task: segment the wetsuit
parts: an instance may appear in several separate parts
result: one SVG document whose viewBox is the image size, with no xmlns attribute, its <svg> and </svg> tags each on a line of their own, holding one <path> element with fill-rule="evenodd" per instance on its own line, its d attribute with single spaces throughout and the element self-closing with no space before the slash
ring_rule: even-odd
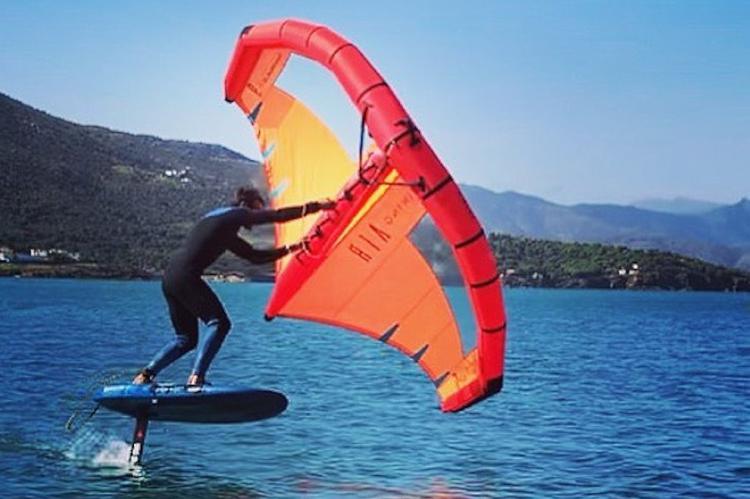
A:
<svg viewBox="0 0 750 499">
<path fill-rule="evenodd" d="M 168 305 L 171 320 L 177 336 L 161 350 L 146 367 L 146 371 L 154 375 L 196 347 L 198 342 L 198 318 L 209 327 L 206 339 L 197 354 L 192 373 L 203 377 L 220 347 L 231 326 L 227 313 L 216 295 L 202 278 L 203 271 L 227 250 L 255 264 L 270 263 L 288 254 L 287 247 L 264 250 L 256 249 L 239 237 L 238 232 L 241 227 L 250 228 L 254 225 L 289 221 L 319 210 L 321 204 L 314 202 L 307 205 L 276 210 L 252 209 L 241 207 L 227 207 L 214 210 L 205 215 L 190 232 L 184 244 L 172 257 L 163 276 L 162 289 Z"/>
</svg>

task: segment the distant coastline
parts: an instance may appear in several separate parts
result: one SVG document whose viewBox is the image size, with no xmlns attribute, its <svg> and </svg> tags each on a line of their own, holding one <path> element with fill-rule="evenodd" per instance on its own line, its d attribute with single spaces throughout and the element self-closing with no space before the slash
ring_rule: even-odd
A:
<svg viewBox="0 0 750 499">
<path fill-rule="evenodd" d="M 94 263 L 32 263 L 28 264 L 12 263 L 0 263 L 0 277 L 27 277 L 50 278 L 84 278 L 107 279 L 138 280 L 155 280 L 160 278 L 160 273 L 125 269 L 110 268 Z"/>
<path fill-rule="evenodd" d="M 109 267 L 93 263 L 33 263 L 29 264 L 7 263 L 0 263 L 0 277 L 38 278 L 83 279 L 139 280 L 160 280 L 162 275 L 160 271 L 150 269 L 146 270 L 128 269 Z M 222 272 L 210 273 L 203 275 L 207 280 L 222 282 L 274 282 L 274 274 L 266 272 L 261 272 L 247 275 L 240 272 L 233 272 Z"/>
<path fill-rule="evenodd" d="M 582 289 L 614 289 L 640 291 L 650 290 L 675 291 L 750 292 L 750 277 L 733 281 L 731 287 L 719 285 L 685 285 L 683 281 L 664 281 L 657 285 L 644 281 L 639 282 L 633 275 L 593 275 L 553 279 L 549 277 L 529 276 L 512 272 L 502 276 L 504 288 Z M 139 270 L 108 267 L 94 263 L 32 264 L 0 263 L 0 277 L 82 279 L 141 280 L 161 280 L 161 272 L 152 270 Z M 275 276 L 271 273 L 265 272 L 247 275 L 240 272 L 226 272 L 224 273 L 210 273 L 203 275 L 208 281 L 235 283 L 250 282 L 257 283 L 261 282 L 270 283 L 274 282 Z M 461 285 L 460 280 L 452 278 L 443 283 L 447 285 Z"/>
</svg>

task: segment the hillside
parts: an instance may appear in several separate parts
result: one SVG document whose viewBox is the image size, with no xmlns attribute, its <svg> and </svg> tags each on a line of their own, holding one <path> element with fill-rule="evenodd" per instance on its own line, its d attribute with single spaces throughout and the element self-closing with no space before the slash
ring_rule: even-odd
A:
<svg viewBox="0 0 750 499">
<path fill-rule="evenodd" d="M 498 264 L 507 286 L 519 286 L 566 288 L 606 288 L 731 291 L 750 291 L 750 274 L 710 264 L 700 260 L 670 253 L 653 250 L 638 250 L 620 246 L 585 243 L 568 243 L 512 237 L 505 235 L 491 234 L 490 241 L 498 258 Z"/>
<path fill-rule="evenodd" d="M 0 94 L 0 214 L 0 245 L 17 250 L 52 247 L 80 253 L 81 261 L 98 262 L 117 268 L 153 271 L 161 268 L 169 254 L 179 245 L 186 232 L 197 217 L 212 207 L 226 201 L 235 187 L 250 180 L 259 180 L 258 163 L 221 146 L 159 139 L 151 136 L 126 134 L 100 127 L 78 125 L 49 115 Z"/>
</svg>

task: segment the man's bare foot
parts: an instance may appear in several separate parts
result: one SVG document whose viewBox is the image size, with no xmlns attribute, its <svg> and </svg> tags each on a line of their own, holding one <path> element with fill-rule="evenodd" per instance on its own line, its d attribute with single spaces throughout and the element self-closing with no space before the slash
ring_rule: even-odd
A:
<svg viewBox="0 0 750 499">
<path fill-rule="evenodd" d="M 205 383 L 205 379 L 204 376 L 193 373 L 189 377 L 186 384 L 189 386 L 201 386 Z"/>
<path fill-rule="evenodd" d="M 142 369 L 144 370 L 139 371 L 131 383 L 135 384 L 149 384 L 154 381 L 155 375 L 146 369 Z"/>
</svg>

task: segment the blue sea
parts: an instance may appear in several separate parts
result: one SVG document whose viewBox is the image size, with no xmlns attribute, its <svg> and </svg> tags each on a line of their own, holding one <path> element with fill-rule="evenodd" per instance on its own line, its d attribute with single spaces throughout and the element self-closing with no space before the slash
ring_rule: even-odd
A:
<svg viewBox="0 0 750 499">
<path fill-rule="evenodd" d="M 750 492 L 750 294 L 506 289 L 509 323 L 505 386 L 503 392 L 459 414 L 440 413 L 432 384 L 410 359 L 384 345 L 352 333 L 305 322 L 282 320 L 264 323 L 261 312 L 271 286 L 262 284 L 214 284 L 235 324 L 209 375 L 214 383 L 272 388 L 286 393 L 291 403 L 284 415 L 262 422 L 236 425 L 198 425 L 152 422 L 141 467 L 126 464 L 132 420 L 101 409 L 89 420 L 91 392 L 104 383 L 127 381 L 172 335 L 158 282 L 20 279 L 0 279 L 0 363 L 4 377 L 0 400 L 0 497 L 8 497 L 334 497 L 579 497 L 593 494 L 614 497 L 747 497 Z M 161 381 L 183 382 L 189 370 L 190 357 L 165 370 Z"/>
</svg>

